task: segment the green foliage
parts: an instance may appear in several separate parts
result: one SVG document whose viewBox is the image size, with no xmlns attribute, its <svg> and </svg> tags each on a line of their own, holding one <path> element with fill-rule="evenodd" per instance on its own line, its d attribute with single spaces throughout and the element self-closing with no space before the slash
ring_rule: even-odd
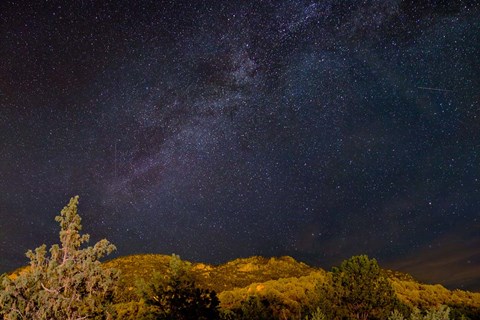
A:
<svg viewBox="0 0 480 320">
<path fill-rule="evenodd" d="M 383 275 L 376 260 L 370 259 L 365 255 L 355 256 L 343 262 L 339 268 L 333 268 L 331 275 L 324 285 L 320 287 L 321 297 L 321 308 L 330 319 L 386 319 L 397 303 L 395 293 L 389 281 Z"/>
<path fill-rule="evenodd" d="M 423 309 L 429 309 L 434 308 L 439 305 L 447 305 L 451 308 L 453 316 L 457 319 L 462 315 L 465 315 L 473 319 L 480 318 L 480 293 L 457 290 L 450 291 L 441 285 L 437 284 L 433 285 L 423 284 L 411 279 L 411 280 L 406 279 L 390 278 L 391 281 L 398 298 L 403 304 L 411 307 L 411 308 L 415 307 Z"/>
<path fill-rule="evenodd" d="M 478 308 L 464 304 L 458 304 L 454 305 L 449 305 L 451 311 L 449 316 L 453 319 L 466 320 L 480 319 L 480 308 Z"/>
<path fill-rule="evenodd" d="M 431 310 L 429 310 L 423 318 L 425 320 L 448 320 L 450 319 L 449 314 L 450 316 L 450 308 L 447 306 L 440 306 L 439 308 Z"/>
<path fill-rule="evenodd" d="M 232 318 L 238 320 L 268 320 L 283 319 L 287 319 L 285 312 L 285 307 L 281 301 L 272 296 L 268 297 L 265 296 L 261 297 L 255 295 L 250 297 L 241 303 L 240 307 L 232 310 L 235 316 Z"/>
<path fill-rule="evenodd" d="M 276 280 L 272 280 L 261 283 L 253 283 L 247 287 L 230 290 L 222 292 L 218 295 L 221 301 L 221 306 L 223 309 L 240 310 L 242 305 L 244 305 L 248 297 L 255 296 L 259 299 L 269 303 L 270 308 L 275 307 L 271 310 L 277 310 L 279 316 L 290 319 L 301 319 L 306 310 L 314 309 L 318 304 L 318 294 L 316 291 L 317 284 L 323 282 L 325 278 L 325 272 L 313 272 L 308 276 L 284 278 Z"/>
<path fill-rule="evenodd" d="M 154 281 L 149 284 L 143 286 L 142 293 L 146 303 L 150 305 L 158 308 L 158 318 L 167 320 L 208 319 L 219 319 L 219 312 L 218 308 L 219 302 L 215 292 L 197 287 L 189 272 L 190 265 L 180 260 L 179 256 L 173 255 L 170 261 L 170 268 L 168 273 L 164 276 L 158 273 L 154 274 Z"/>
<path fill-rule="evenodd" d="M 191 281 L 195 281 L 195 286 L 216 291 L 220 300 L 221 319 L 237 319 L 242 308 L 251 308 L 254 303 L 248 299 L 257 299 L 263 302 L 263 306 L 257 304 L 261 309 L 268 305 L 271 310 L 282 310 L 276 315 L 278 319 L 303 319 L 307 313 L 310 317 L 317 306 L 326 304 L 320 297 L 319 287 L 327 281 L 326 286 L 330 285 L 332 274 L 320 269 L 312 268 L 289 257 L 273 258 L 251 257 L 232 261 L 222 265 L 216 266 L 201 263 L 193 264 L 184 263 Z M 432 308 L 442 304 L 451 306 L 450 318 L 457 320 L 463 315 L 471 319 L 480 319 L 480 293 L 476 293 L 457 290 L 451 291 L 439 285 L 428 285 L 420 283 L 407 274 L 386 270 L 380 270 L 380 276 L 387 278 L 394 288 L 396 297 L 394 306 L 405 318 L 409 318 L 413 308 Z M 121 269 L 122 273 L 120 308 L 127 308 L 122 304 L 131 302 L 129 308 L 142 306 L 141 295 L 136 294 L 134 282 L 136 278 L 143 279 L 148 286 L 165 282 L 170 274 L 170 256 L 149 254 L 123 257 L 106 262 L 107 266 Z M 157 277 L 153 277 L 155 269 L 158 273 Z"/>
<path fill-rule="evenodd" d="M 157 306 L 153 306 L 147 303 L 142 299 L 138 301 L 131 301 L 119 303 L 115 304 L 112 308 L 113 309 L 112 313 L 114 319 L 119 320 L 153 320 L 158 319 L 159 315 L 161 314 L 161 310 Z"/>
<path fill-rule="evenodd" d="M 447 306 L 442 305 L 437 308 L 431 309 L 426 311 L 422 311 L 419 309 L 415 309 L 412 313 L 410 317 L 411 320 L 449 320 L 450 318 L 450 308 Z"/>
<path fill-rule="evenodd" d="M 450 320 L 450 310 L 449 306 L 442 305 L 437 308 L 431 309 L 426 311 L 422 311 L 419 309 L 415 309 L 411 314 L 409 318 L 404 316 L 403 314 L 396 310 L 393 311 L 388 318 L 390 320 L 408 320 L 406 319 L 415 320 Z"/>
<path fill-rule="evenodd" d="M 305 320 L 327 320 L 327 318 L 325 314 L 323 313 L 319 307 L 318 307 L 309 315 L 311 316 L 306 316 Z"/>
<path fill-rule="evenodd" d="M 405 318 L 403 314 L 397 310 L 395 309 L 396 310 L 392 311 L 388 318 L 388 320 L 405 320 Z"/>
<path fill-rule="evenodd" d="M 138 285 L 141 283 L 146 284 L 150 284 L 154 281 L 152 275 L 157 272 L 163 274 L 167 273 L 169 268 L 169 262 L 172 256 L 156 254 L 145 254 L 141 255 L 130 255 L 116 258 L 105 262 L 103 266 L 120 270 L 120 277 L 118 283 L 118 291 L 115 297 L 115 303 L 119 304 L 134 301 L 139 301 L 141 297 L 141 292 L 138 291 Z"/>
<path fill-rule="evenodd" d="M 120 320 L 187 319 L 221 319 L 225 320 L 268 319 L 313 320 L 339 319 L 441 320 L 449 319 L 480 319 L 480 294 L 458 290 L 450 291 L 440 285 L 427 285 L 419 283 L 407 274 L 380 269 L 376 261 L 364 256 L 353 257 L 328 274 L 323 270 L 310 267 L 289 257 L 273 258 L 254 257 L 234 260 L 218 267 L 201 263 L 193 264 L 180 260 L 179 256 L 149 255 L 137 255 L 118 258 L 101 265 L 98 260 L 112 251 L 115 247 L 103 239 L 93 247 L 81 248 L 88 240 L 88 235 L 81 235 L 81 220 L 77 213 L 78 198 L 73 198 L 56 219 L 60 224 L 60 245 L 53 245 L 48 253 L 45 245 L 27 253 L 31 265 L 18 270 L 12 275 L 0 277 L 0 319 L 116 319 Z M 439 305 L 448 305 L 451 309 L 431 309 Z M 121 269 L 120 279 L 114 269 Z M 416 307 L 424 310 L 412 312 Z M 219 292 L 218 299 L 214 291 Z"/>
<path fill-rule="evenodd" d="M 272 303 L 268 299 L 264 298 L 262 299 L 257 296 L 250 296 L 246 301 L 242 302 L 241 307 L 237 310 L 233 310 L 236 315 L 236 319 L 241 320 L 249 320 L 247 319 L 256 320 L 261 320 L 265 319 L 266 320 L 275 319 L 273 316 Z"/>
<path fill-rule="evenodd" d="M 114 296 L 117 274 L 115 270 L 102 268 L 99 259 L 111 253 L 116 248 L 106 240 L 99 241 L 94 246 L 81 249 L 81 246 L 89 240 L 89 235 L 85 234 L 81 235 L 81 219 L 77 212 L 78 196 L 71 199 L 69 203 L 55 219 L 60 225 L 60 245 L 54 244 L 49 251 L 50 255 L 47 255 L 46 245 L 42 245 L 33 251 L 29 250 L 26 255 L 30 260 L 30 266 L 15 277 L 3 277 L 3 289 L 0 295 L 0 314 L 6 319 L 78 319 L 82 318 L 95 319 L 104 319 L 109 314 L 107 310 Z"/>
</svg>

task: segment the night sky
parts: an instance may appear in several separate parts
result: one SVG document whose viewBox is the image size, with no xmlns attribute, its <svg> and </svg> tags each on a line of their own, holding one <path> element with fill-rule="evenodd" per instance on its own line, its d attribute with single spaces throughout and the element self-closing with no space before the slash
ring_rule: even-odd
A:
<svg viewBox="0 0 480 320">
<path fill-rule="evenodd" d="M 451 288 L 480 289 L 480 6 L 473 1 L 356 0 L 216 1 L 4 1 L 0 2 L 0 273 L 27 264 L 25 252 L 42 244 L 58 243 L 58 224 L 53 220 L 72 195 L 79 195 L 84 228 L 94 241 L 106 237 L 118 247 L 116 255 L 139 253 L 177 254 L 190 261 L 221 263 L 239 257 L 288 255 L 312 265 L 328 268 L 351 256 L 364 253 L 377 258 L 382 266 L 410 272 L 420 280 L 444 284 Z"/>
</svg>

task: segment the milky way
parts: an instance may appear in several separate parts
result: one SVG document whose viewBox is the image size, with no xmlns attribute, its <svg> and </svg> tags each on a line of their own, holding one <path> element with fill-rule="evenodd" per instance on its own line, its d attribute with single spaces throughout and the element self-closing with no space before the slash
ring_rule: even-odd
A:
<svg viewBox="0 0 480 320">
<path fill-rule="evenodd" d="M 26 263 L 23 252 L 44 242 L 53 243 L 58 230 L 53 218 L 73 194 L 79 194 L 85 230 L 95 239 L 106 237 L 118 246 L 118 255 L 146 252 L 176 253 L 189 260 L 219 263 L 238 257 L 254 255 L 289 255 L 311 264 L 327 268 L 354 254 L 366 253 L 379 259 L 382 265 L 407 271 L 426 281 L 443 283 L 451 287 L 479 289 L 479 191 L 480 23 L 478 7 L 466 1 L 444 2 L 426 1 L 321 1 L 157 1 L 147 2 L 85 1 L 69 4 L 6 1 L 0 5 L 0 242 L 0 270 L 7 271 Z M 439 269 L 432 277 L 431 267 Z"/>
</svg>

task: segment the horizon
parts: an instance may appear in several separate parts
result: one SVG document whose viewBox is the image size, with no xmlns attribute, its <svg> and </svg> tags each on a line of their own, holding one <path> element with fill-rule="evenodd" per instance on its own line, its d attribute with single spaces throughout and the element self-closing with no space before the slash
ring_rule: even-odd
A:
<svg viewBox="0 0 480 320">
<path fill-rule="evenodd" d="M 480 291 L 480 163 L 479 159 L 480 79 L 480 4 L 401 0 L 363 2 L 326 0 L 229 2 L 213 1 L 173 1 L 50 3 L 3 1 L 0 8 L 0 273 L 12 270 L 26 263 L 25 251 L 57 241 L 57 227 L 54 218 L 73 195 L 80 195 L 80 211 L 85 233 L 112 241 L 121 256 L 145 251 L 174 252 L 186 260 L 212 264 L 248 256 L 289 256 L 314 266 L 332 266 L 361 253 L 377 259 L 382 267 L 397 270 L 447 287 Z"/>
</svg>

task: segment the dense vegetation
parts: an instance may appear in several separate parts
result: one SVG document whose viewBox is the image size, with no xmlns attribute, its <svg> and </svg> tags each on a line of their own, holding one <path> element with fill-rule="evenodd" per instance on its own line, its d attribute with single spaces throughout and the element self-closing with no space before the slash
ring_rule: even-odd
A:
<svg viewBox="0 0 480 320">
<path fill-rule="evenodd" d="M 121 257 L 102 264 L 98 261 L 116 248 L 105 239 L 90 247 L 82 247 L 89 240 L 89 235 L 81 235 L 81 220 L 77 211 L 78 197 L 74 197 L 56 219 L 60 225 L 60 245 L 52 245 L 48 255 L 45 245 L 27 253 L 31 265 L 12 274 L 2 276 L 0 296 L 0 315 L 5 319 L 221 319 L 228 320 L 245 319 L 389 319 L 393 320 L 446 319 L 480 319 L 480 293 L 448 290 L 440 285 L 429 285 L 418 283 L 409 275 L 381 269 L 375 260 L 363 255 L 350 258 L 328 272 L 300 263 L 289 257 L 273 258 L 254 257 L 235 260 L 219 266 L 183 261 L 178 256 L 144 255 Z"/>
</svg>

